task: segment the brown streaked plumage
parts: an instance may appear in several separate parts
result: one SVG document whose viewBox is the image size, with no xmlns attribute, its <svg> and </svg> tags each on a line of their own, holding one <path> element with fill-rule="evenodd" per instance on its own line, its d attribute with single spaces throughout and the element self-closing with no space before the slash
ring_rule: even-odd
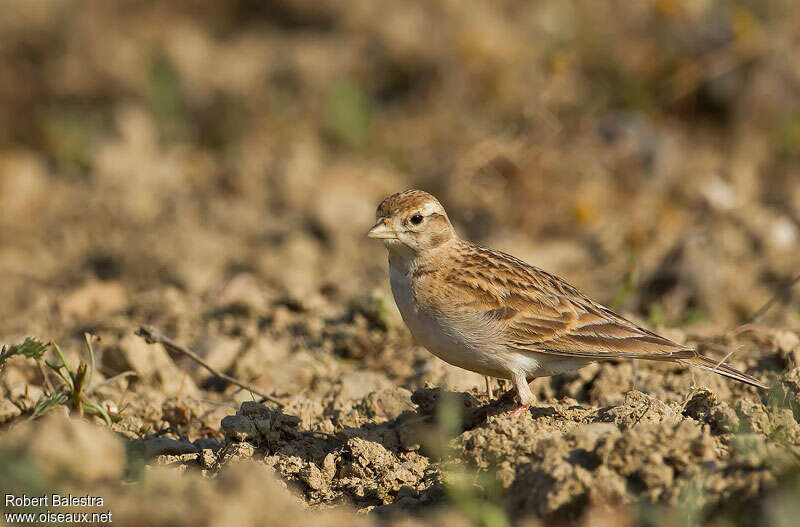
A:
<svg viewBox="0 0 800 527">
<path fill-rule="evenodd" d="M 389 251 L 390 275 L 393 294 L 404 320 L 417 340 L 431 352 L 451 364 L 489 376 L 512 379 L 522 409 L 534 400 L 528 384 L 532 378 L 576 370 L 594 361 L 608 359 L 642 359 L 677 362 L 706 369 L 753 386 L 767 387 L 753 377 L 701 355 L 697 351 L 660 336 L 628 320 L 609 309 L 594 302 L 564 280 L 502 252 L 481 247 L 458 238 L 442 206 L 431 194 L 418 190 L 409 190 L 387 197 L 377 209 L 377 223 L 369 232 L 370 237 L 381 239 Z"/>
</svg>

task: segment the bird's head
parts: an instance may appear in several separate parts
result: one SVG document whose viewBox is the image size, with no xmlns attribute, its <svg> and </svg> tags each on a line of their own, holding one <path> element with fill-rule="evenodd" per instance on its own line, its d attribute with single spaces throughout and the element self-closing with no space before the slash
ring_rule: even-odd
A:
<svg viewBox="0 0 800 527">
<path fill-rule="evenodd" d="M 390 196 L 383 200 L 376 212 L 377 222 L 368 233 L 369 238 L 380 239 L 390 252 L 411 257 L 417 256 L 442 247 L 456 239 L 456 234 L 443 207 L 435 197 L 428 193 L 420 190 L 410 189 Z"/>
</svg>

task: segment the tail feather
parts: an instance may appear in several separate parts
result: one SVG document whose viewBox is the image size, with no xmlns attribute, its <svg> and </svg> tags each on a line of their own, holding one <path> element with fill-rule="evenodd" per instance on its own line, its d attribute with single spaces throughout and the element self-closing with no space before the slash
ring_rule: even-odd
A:
<svg viewBox="0 0 800 527">
<path fill-rule="evenodd" d="M 756 387 L 768 390 L 768 386 L 755 378 L 749 375 L 716 360 L 700 355 L 695 357 L 679 361 L 688 365 L 697 367 L 744 383 Z"/>
</svg>

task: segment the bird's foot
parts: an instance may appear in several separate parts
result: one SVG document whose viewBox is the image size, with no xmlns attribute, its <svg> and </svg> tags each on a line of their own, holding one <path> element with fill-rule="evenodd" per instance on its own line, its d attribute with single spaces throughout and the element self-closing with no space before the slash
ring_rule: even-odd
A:
<svg viewBox="0 0 800 527">
<path fill-rule="evenodd" d="M 523 414 L 527 412 L 530 406 L 529 405 L 519 404 L 515 409 L 511 411 L 509 415 L 512 417 L 518 417 Z"/>
</svg>

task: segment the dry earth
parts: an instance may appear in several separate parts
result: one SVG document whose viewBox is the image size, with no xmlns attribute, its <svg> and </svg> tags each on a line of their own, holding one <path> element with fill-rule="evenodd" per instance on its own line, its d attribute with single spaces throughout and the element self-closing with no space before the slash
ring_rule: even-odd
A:
<svg viewBox="0 0 800 527">
<path fill-rule="evenodd" d="M 790 525 L 800 512 L 800 300 L 788 285 L 800 268 L 800 84 L 796 32 L 800 11 L 794 2 L 665 1 L 618 3 L 613 10 L 599 2 L 478 2 L 468 11 L 455 2 L 336 1 L 132 2 L 11 2 L 0 22 L 0 117 L 0 132 L 0 344 L 13 345 L 30 336 L 58 343 L 72 367 L 88 359 L 84 331 L 97 335 L 94 385 L 119 376 L 90 395 L 110 416 L 113 424 L 58 404 L 40 419 L 30 419 L 37 401 L 62 381 L 19 355 L 0 366 L 0 490 L 17 494 L 55 492 L 102 496 L 120 525 L 276 525 L 443 525 Z M 694 345 L 770 383 L 763 392 L 683 367 L 629 362 L 595 364 L 576 374 L 534 381 L 539 403 L 517 420 L 487 398 L 481 377 L 448 367 L 414 344 L 390 299 L 383 248 L 364 237 L 380 198 L 414 185 L 439 195 L 462 235 L 558 273 L 593 296 L 671 338 Z M 133 334 L 146 324 L 199 353 L 211 366 L 279 400 L 268 402 Z M 782 290 L 768 312 L 749 325 L 751 314 Z"/>
</svg>

